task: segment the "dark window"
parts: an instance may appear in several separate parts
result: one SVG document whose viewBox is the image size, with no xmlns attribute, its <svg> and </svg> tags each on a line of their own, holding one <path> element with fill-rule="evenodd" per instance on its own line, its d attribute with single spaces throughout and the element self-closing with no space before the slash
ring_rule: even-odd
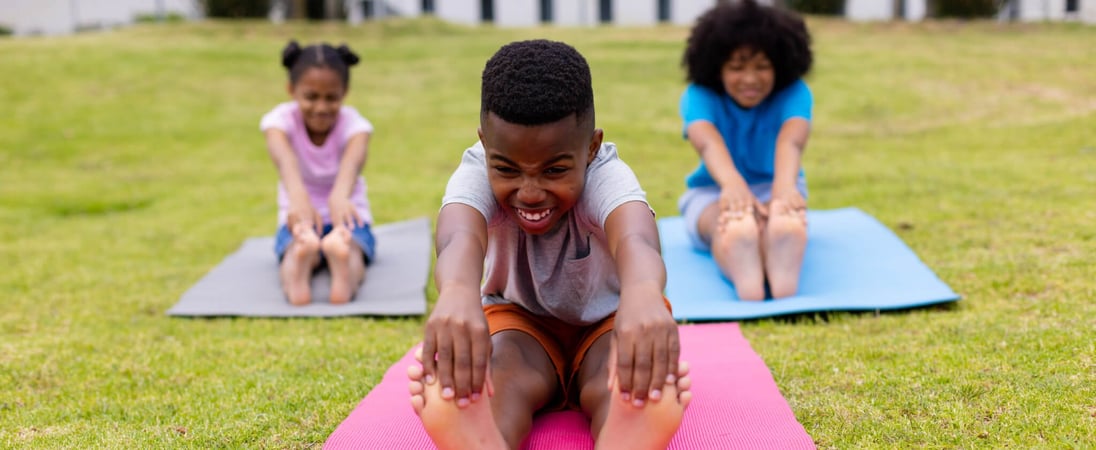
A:
<svg viewBox="0 0 1096 450">
<path fill-rule="evenodd" d="M 543 23 L 551 23 L 553 20 L 553 0 L 540 0 L 540 21 Z"/>
<path fill-rule="evenodd" d="M 480 0 L 481 22 L 489 23 L 494 21 L 494 15 L 493 0 Z"/>
<path fill-rule="evenodd" d="M 612 4 L 612 0 L 599 0 L 599 21 L 602 23 L 608 23 L 612 22 L 613 18 Z"/>
<path fill-rule="evenodd" d="M 658 0 L 658 20 L 661 22 L 669 22 L 671 19 L 671 0 Z"/>
<path fill-rule="evenodd" d="M 422 0 L 421 6 L 423 14 L 431 14 L 435 12 L 435 5 L 433 0 Z"/>
<path fill-rule="evenodd" d="M 1069 13 L 1073 13 L 1078 12 L 1079 8 L 1079 0 L 1066 0 L 1065 12 Z"/>
</svg>

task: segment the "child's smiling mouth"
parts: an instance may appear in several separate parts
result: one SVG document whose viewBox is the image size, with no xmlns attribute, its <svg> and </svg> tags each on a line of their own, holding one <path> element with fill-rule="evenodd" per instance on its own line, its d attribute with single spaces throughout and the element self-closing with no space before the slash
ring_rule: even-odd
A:
<svg viewBox="0 0 1096 450">
<path fill-rule="evenodd" d="M 552 211 L 551 209 L 531 210 L 519 208 L 514 208 L 518 216 L 524 220 L 531 223 L 538 223 L 549 217 Z"/>
</svg>

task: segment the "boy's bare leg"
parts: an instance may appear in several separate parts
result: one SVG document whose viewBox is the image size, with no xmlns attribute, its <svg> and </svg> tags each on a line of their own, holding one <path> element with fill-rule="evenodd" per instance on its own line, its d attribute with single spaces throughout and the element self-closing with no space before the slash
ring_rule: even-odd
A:
<svg viewBox="0 0 1096 450">
<path fill-rule="evenodd" d="M 304 305 L 311 302 L 311 276 L 313 271 L 319 263 L 320 259 L 319 251 L 320 247 L 320 241 L 314 230 L 304 224 L 297 224 L 292 231 L 293 239 L 286 250 L 280 266 L 280 274 L 283 288 L 291 305 Z"/>
<path fill-rule="evenodd" d="M 490 396 L 482 396 L 462 406 L 448 393 L 442 393 L 439 382 L 425 383 L 420 365 L 409 367 L 409 390 L 413 407 L 423 423 L 425 429 L 439 449 L 518 449 L 531 429 L 534 413 L 545 405 L 559 388 L 554 365 L 536 340 L 527 334 L 516 331 L 502 331 L 492 336 L 492 356 L 490 364 L 490 379 L 494 394 Z M 421 353 L 417 357 L 421 363 Z"/>
<path fill-rule="evenodd" d="M 351 231 L 342 226 L 336 226 L 322 240 L 322 247 L 331 275 L 330 303 L 335 304 L 343 304 L 349 302 L 364 279 L 365 267 L 361 249 L 353 239 Z"/>
<path fill-rule="evenodd" d="M 615 379 L 612 388 L 608 387 L 608 366 L 610 335 L 606 333 L 588 351 L 580 371 L 581 394 L 580 399 L 582 408 L 591 418 L 591 432 L 596 438 L 595 448 L 601 450 L 624 450 L 665 449 L 676 432 L 684 415 L 684 411 L 691 399 L 691 381 L 688 375 L 688 364 L 684 362 L 679 363 L 679 370 L 672 382 L 668 379 L 661 388 L 661 394 L 658 400 L 650 397 L 641 408 L 623 399 Z"/>
<path fill-rule="evenodd" d="M 796 294 L 807 240 L 807 234 L 805 212 L 801 211 L 792 213 L 784 212 L 780 213 L 778 201 L 774 201 L 769 210 L 774 212 L 769 218 L 763 236 L 765 259 L 765 269 L 773 298 L 789 297 Z"/>
<path fill-rule="evenodd" d="M 764 285 L 764 271 L 761 257 L 760 232 L 757 221 L 751 212 L 733 219 L 729 213 L 719 211 L 718 204 L 712 204 L 701 214 L 699 227 L 701 234 L 710 238 L 712 256 L 723 273 L 733 284 L 739 298 L 743 300 L 763 300 L 765 296 Z"/>
</svg>

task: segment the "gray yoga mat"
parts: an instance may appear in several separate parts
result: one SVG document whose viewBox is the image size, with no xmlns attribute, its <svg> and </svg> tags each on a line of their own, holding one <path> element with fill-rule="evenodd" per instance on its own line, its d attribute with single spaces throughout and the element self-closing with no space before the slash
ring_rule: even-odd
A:
<svg viewBox="0 0 1096 450">
<path fill-rule="evenodd" d="M 368 268 L 365 281 L 350 303 L 339 305 L 329 304 L 330 277 L 326 269 L 319 269 L 312 281 L 313 303 L 303 306 L 290 306 L 281 287 L 277 261 L 273 251 L 274 237 L 248 238 L 237 251 L 231 254 L 182 295 L 181 300 L 166 313 L 173 316 L 327 317 L 356 315 L 401 316 L 425 314 L 426 308 L 425 289 L 430 265 L 431 233 L 429 218 L 416 219 L 375 226 L 373 230 L 377 241 L 375 260 Z"/>
</svg>

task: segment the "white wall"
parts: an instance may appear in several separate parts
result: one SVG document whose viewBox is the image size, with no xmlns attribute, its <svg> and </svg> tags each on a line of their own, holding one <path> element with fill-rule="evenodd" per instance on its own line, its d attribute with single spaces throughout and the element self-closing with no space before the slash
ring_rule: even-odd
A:
<svg viewBox="0 0 1096 450">
<path fill-rule="evenodd" d="M 1082 22 L 1090 24 L 1096 24 L 1096 0 L 1081 0 L 1079 4 L 1079 15 Z"/>
<path fill-rule="evenodd" d="M 555 25 L 568 26 L 595 25 L 599 23 L 598 10 L 598 0 L 554 0 L 554 21 Z"/>
<path fill-rule="evenodd" d="M 926 0 L 904 0 L 904 10 L 902 13 L 903 18 L 908 21 L 913 21 L 918 22 L 925 19 L 927 12 Z"/>
<path fill-rule="evenodd" d="M 540 24 L 540 0 L 495 0 L 494 8 L 495 18 L 495 24 L 502 26 L 512 26 L 516 27 L 533 26 Z"/>
<path fill-rule="evenodd" d="M 889 0 L 846 0 L 845 5 L 845 15 L 847 19 L 855 21 L 870 21 L 889 20 L 893 19 L 895 15 L 893 2 Z"/>
<path fill-rule="evenodd" d="M 152 15 L 158 12 L 158 7 L 163 6 L 163 14 L 175 14 L 194 19 L 202 17 L 202 10 L 197 0 L 0 0 L 0 23 L 10 28 L 18 35 L 45 34 L 65 34 L 73 32 L 79 28 L 93 28 L 118 26 L 133 23 L 136 15 Z"/>
<path fill-rule="evenodd" d="M 1018 11 L 1018 19 L 1025 22 L 1051 20 L 1061 20 L 1064 16 L 1065 0 L 1018 0 L 1019 4 Z"/>
<path fill-rule="evenodd" d="M 401 17 L 417 17 L 422 15 L 422 0 L 385 0 L 384 2 L 389 10 L 395 15 Z"/>
<path fill-rule="evenodd" d="M 697 18 L 709 9 L 716 4 L 715 0 L 672 0 L 671 7 L 671 22 L 678 25 L 683 25 L 690 26 L 694 24 Z"/>
<path fill-rule="evenodd" d="M 652 25 L 658 23 L 658 0 L 613 0 L 612 4 L 613 12 L 613 24 L 627 26 L 637 26 Z"/>
<path fill-rule="evenodd" d="M 480 0 L 435 0 L 435 15 L 441 19 L 458 23 L 473 25 L 481 23 Z M 495 0 L 496 11 L 499 2 L 507 0 Z"/>
</svg>

